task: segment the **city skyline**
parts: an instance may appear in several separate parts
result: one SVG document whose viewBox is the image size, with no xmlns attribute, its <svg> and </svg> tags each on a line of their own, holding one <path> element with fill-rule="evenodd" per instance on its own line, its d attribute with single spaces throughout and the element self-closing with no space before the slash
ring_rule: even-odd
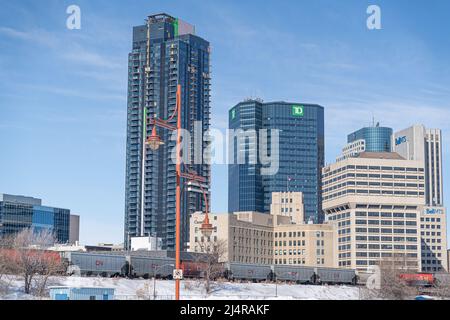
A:
<svg viewBox="0 0 450 320">
<path fill-rule="evenodd" d="M 2 80 L 0 87 L 0 147 L 9 154 L 0 161 L 1 172 L 0 192 L 44 198 L 49 205 L 71 208 L 72 213 L 81 215 L 81 239 L 82 243 L 121 242 L 123 237 L 124 184 L 125 176 L 126 76 L 131 27 L 143 23 L 143 16 L 163 11 L 196 25 L 199 35 L 211 41 L 213 70 L 212 127 L 227 128 L 229 108 L 248 96 L 260 97 L 267 101 L 276 100 L 313 102 L 325 106 L 325 155 L 327 163 L 333 162 L 345 144 L 346 135 L 372 122 L 372 117 L 397 131 L 417 123 L 443 130 L 444 145 L 450 136 L 446 120 L 450 115 L 450 91 L 443 84 L 450 82 L 446 59 L 450 52 L 450 44 L 438 17 L 449 11 L 449 4 L 443 1 L 426 11 L 419 5 L 408 10 L 408 2 L 400 1 L 394 4 L 379 0 L 383 15 L 383 29 L 369 31 L 365 25 L 367 3 L 325 4 L 285 3 L 284 17 L 270 12 L 275 8 L 273 4 L 259 4 L 252 16 L 248 15 L 257 2 L 239 3 L 156 2 L 151 5 L 143 1 L 106 6 L 107 2 L 79 1 L 83 22 L 81 30 L 65 30 L 67 3 L 50 2 L 46 8 L 30 1 L 15 3 L 2 1 L 0 32 Z M 222 184 L 227 178 L 226 165 L 213 166 L 212 179 L 212 212 L 225 212 L 228 198 Z M 444 205 L 448 195 L 448 172 L 444 169 Z M 444 166 L 448 158 L 448 149 L 443 149 Z M 283 45 L 267 45 L 280 40 Z"/>
</svg>

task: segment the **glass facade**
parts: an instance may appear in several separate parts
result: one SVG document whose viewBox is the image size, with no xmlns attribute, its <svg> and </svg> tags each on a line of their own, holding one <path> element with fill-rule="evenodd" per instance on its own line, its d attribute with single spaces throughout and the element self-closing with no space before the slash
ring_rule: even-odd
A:
<svg viewBox="0 0 450 320">
<path fill-rule="evenodd" d="M 16 234 L 26 228 L 32 228 L 36 231 L 49 230 L 54 233 L 55 237 L 59 243 L 67 243 L 69 239 L 70 215 L 70 210 L 57 208 L 40 206 L 27 203 L 23 203 L 15 201 L 0 201 L 0 237 L 10 235 Z"/>
<path fill-rule="evenodd" d="M 375 126 L 373 127 L 365 127 L 348 135 L 347 143 L 351 143 L 358 140 L 365 140 L 365 152 L 391 152 L 391 141 L 393 133 L 392 128 Z"/>
<path fill-rule="evenodd" d="M 175 246 L 176 184 L 176 166 L 172 159 L 172 153 L 175 148 L 175 142 L 171 137 L 173 133 L 169 129 L 157 128 L 157 132 L 164 143 L 157 152 L 145 147 L 145 138 L 151 135 L 152 126 L 149 120 L 154 118 L 167 119 L 172 115 L 176 107 L 176 97 L 177 85 L 181 84 L 182 94 L 181 104 L 182 112 L 182 127 L 191 133 L 191 141 L 186 141 L 184 147 L 193 148 L 196 137 L 209 129 L 210 121 L 210 50 L 208 42 L 194 34 L 194 27 L 166 14 L 149 16 L 146 25 L 134 27 L 132 50 L 129 55 L 128 84 L 126 175 L 125 226 L 124 243 L 129 246 L 131 237 L 152 235 L 163 239 L 163 249 L 173 250 Z M 188 191 L 185 187 L 182 192 L 181 216 L 182 248 L 189 238 L 189 215 L 196 211 L 204 211 L 205 205 L 202 193 Z M 194 171 L 207 179 L 206 188 L 209 193 L 210 179 L 210 166 L 206 164 L 188 164 L 182 167 L 183 171 Z M 208 142 L 201 142 L 200 149 L 202 154 Z M 175 127 L 177 120 L 175 116 L 168 123 Z M 191 163 L 197 155 L 190 151 Z"/>
<path fill-rule="evenodd" d="M 321 169 L 324 164 L 324 108 L 318 105 L 313 105 L 281 102 L 265 103 L 252 100 L 240 103 L 230 110 L 229 128 L 245 130 L 254 129 L 279 130 L 279 168 L 277 173 L 273 175 L 265 175 L 261 174 L 262 163 L 250 164 L 248 156 L 254 150 L 259 156 L 258 144 L 259 134 L 254 142 L 252 136 L 238 145 L 238 139 L 235 139 L 234 148 L 234 161 L 229 167 L 229 197 L 228 202 L 229 212 L 244 211 L 270 212 L 271 192 L 291 191 L 304 193 L 305 219 L 311 218 L 317 222 L 322 221 L 321 198 Z M 238 148 L 246 152 L 246 163 L 238 163 L 237 154 Z M 269 142 L 268 155 L 276 152 Z M 268 131 L 269 140 L 270 142 L 270 132 Z"/>
</svg>

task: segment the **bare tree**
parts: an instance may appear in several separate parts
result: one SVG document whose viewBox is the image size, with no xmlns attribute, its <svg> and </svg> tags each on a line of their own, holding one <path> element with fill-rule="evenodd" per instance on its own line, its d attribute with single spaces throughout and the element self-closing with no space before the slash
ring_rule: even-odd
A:
<svg viewBox="0 0 450 320">
<path fill-rule="evenodd" d="M 438 297 L 441 299 L 450 299 L 450 274 L 441 272 L 442 273 L 436 273 L 434 276 L 435 279 L 433 288 L 430 290 L 433 295 L 434 296 Z"/>
<path fill-rule="evenodd" d="M 43 296 L 49 277 L 57 274 L 63 270 L 63 265 L 58 253 L 46 251 L 46 249 L 53 245 L 56 241 L 52 232 L 48 230 L 37 231 L 33 229 L 25 229 L 7 241 L 6 248 L 3 249 L 5 253 L 3 256 L 6 261 L 5 265 L 9 273 L 19 275 L 24 279 L 24 290 L 28 295 L 32 293 Z"/>
<path fill-rule="evenodd" d="M 203 276 L 205 283 L 205 289 L 208 294 L 211 293 L 212 289 L 211 282 L 222 276 L 224 270 L 222 261 L 225 255 L 226 255 L 227 245 L 226 241 L 222 240 L 213 242 L 211 241 L 197 243 L 197 248 L 201 253 L 195 260 L 203 265 Z"/>
<path fill-rule="evenodd" d="M 383 299 L 396 300 L 402 300 L 410 298 L 413 296 L 417 295 L 417 288 L 407 281 L 406 279 L 402 278 L 402 274 L 413 274 L 417 273 L 417 269 L 416 269 L 410 265 L 411 260 L 403 254 L 393 254 L 391 257 L 382 259 L 379 263 L 380 273 L 380 290 L 378 290 L 378 297 Z"/>
</svg>

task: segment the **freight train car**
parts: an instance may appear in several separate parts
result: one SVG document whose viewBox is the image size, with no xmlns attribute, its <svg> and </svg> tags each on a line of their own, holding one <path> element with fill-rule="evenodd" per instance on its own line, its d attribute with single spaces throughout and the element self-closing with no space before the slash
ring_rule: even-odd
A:
<svg viewBox="0 0 450 320">
<path fill-rule="evenodd" d="M 75 265 L 82 275 L 92 276 L 92 275 L 105 276 L 115 276 L 126 275 L 130 269 L 129 264 L 125 256 L 112 254 L 100 253 L 93 253 L 71 252 L 67 252 L 63 255 L 68 261 L 69 269 L 73 270 Z"/>
<path fill-rule="evenodd" d="M 426 287 L 434 285 L 434 275 L 430 273 L 404 273 L 399 275 L 400 279 L 404 280 L 408 285 L 413 286 L 422 287 Z"/>
<path fill-rule="evenodd" d="M 198 261 L 192 261 L 182 260 L 180 266 L 183 271 L 183 276 L 186 278 L 200 278 L 204 277 L 204 274 L 208 267 L 208 264 L 204 262 Z"/>
<path fill-rule="evenodd" d="M 287 265 L 274 265 L 273 269 L 274 273 L 274 280 L 294 282 L 298 284 L 305 283 L 314 283 L 315 275 L 314 268 L 310 267 L 297 266 Z"/>
<path fill-rule="evenodd" d="M 226 267 L 225 276 L 227 279 L 232 280 L 252 281 L 256 282 L 261 281 L 271 280 L 273 276 L 272 273 L 272 269 L 270 265 L 243 264 L 239 263 L 228 263 L 224 266 Z"/>
<path fill-rule="evenodd" d="M 175 263 L 175 259 L 169 258 L 160 258 L 137 256 L 131 256 L 130 259 L 131 275 L 134 277 L 142 277 L 146 279 L 152 277 L 160 278 L 165 279 L 171 279 L 172 277 Z"/>
<path fill-rule="evenodd" d="M 357 278 L 355 270 L 347 269 L 327 268 L 323 267 L 316 267 L 315 270 L 315 277 L 316 275 L 315 283 L 320 284 L 353 284 L 353 285 L 357 283 Z"/>
</svg>

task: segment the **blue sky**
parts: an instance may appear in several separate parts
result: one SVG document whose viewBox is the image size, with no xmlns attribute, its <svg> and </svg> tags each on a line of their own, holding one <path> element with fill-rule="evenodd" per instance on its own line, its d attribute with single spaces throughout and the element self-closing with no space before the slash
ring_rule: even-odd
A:
<svg viewBox="0 0 450 320">
<path fill-rule="evenodd" d="M 81 216 L 81 239 L 82 243 L 121 242 L 123 235 L 126 123 L 127 55 L 131 47 L 132 26 L 142 24 L 147 15 L 163 11 L 196 25 L 197 34 L 212 42 L 212 115 L 214 128 L 226 128 L 228 109 L 246 97 L 259 97 L 267 101 L 278 100 L 318 103 L 325 107 L 326 121 L 326 160 L 332 162 L 344 144 L 348 133 L 370 123 L 373 115 L 382 124 L 398 130 L 415 123 L 443 129 L 445 143 L 450 140 L 450 42 L 449 1 L 370 1 L 359 0 L 337 1 L 326 0 L 294 1 L 187 1 L 114 1 L 92 0 L 87 1 L 28 0 L 14 1 L 0 0 L 0 192 L 41 197 L 47 205 L 69 208 Z M 223 213 L 227 208 L 227 194 L 222 182 L 227 180 L 226 166 L 218 165 L 213 168 L 212 209 Z M 366 27 L 366 8 L 371 4 L 380 5 L 382 14 L 382 30 L 369 31 Z M 80 5 L 82 15 L 82 30 L 67 30 L 66 25 L 66 8 L 72 4 Z M 449 200 L 449 173 L 445 171 L 445 201 Z M 449 157 L 447 143 L 444 149 L 445 169 Z"/>
</svg>

